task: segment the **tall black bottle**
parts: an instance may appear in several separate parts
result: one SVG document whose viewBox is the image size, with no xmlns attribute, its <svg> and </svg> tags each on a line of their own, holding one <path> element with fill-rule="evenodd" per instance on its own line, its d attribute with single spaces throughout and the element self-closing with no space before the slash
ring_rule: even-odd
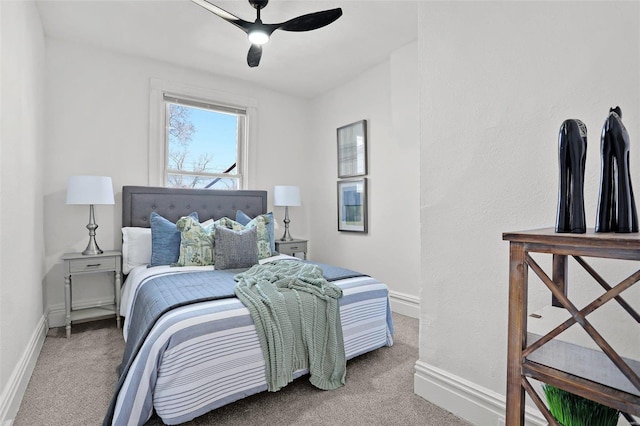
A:
<svg viewBox="0 0 640 426">
<path fill-rule="evenodd" d="M 629 168 L 629 151 L 630 145 L 628 133 L 621 119 L 622 115 L 620 107 L 611 108 L 602 130 L 601 141 L 601 174 L 599 200 L 595 228 L 596 232 L 610 232 L 627 233 L 638 232 L 638 221 Z"/>
<path fill-rule="evenodd" d="M 587 142 L 587 128 L 582 121 L 575 119 L 568 119 L 562 123 L 559 133 L 559 188 L 556 224 L 556 233 L 586 233 L 586 226 L 584 203 L 584 182 Z"/>
</svg>

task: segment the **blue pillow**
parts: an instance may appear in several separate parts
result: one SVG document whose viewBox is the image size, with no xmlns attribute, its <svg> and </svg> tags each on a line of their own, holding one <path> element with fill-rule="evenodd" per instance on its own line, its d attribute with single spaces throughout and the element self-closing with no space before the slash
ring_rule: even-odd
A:
<svg viewBox="0 0 640 426">
<path fill-rule="evenodd" d="M 265 223 L 269 234 L 270 246 L 271 254 L 274 255 L 276 254 L 275 245 L 275 232 L 274 223 L 275 225 L 273 214 L 274 213 L 270 212 L 262 215 L 265 219 Z M 241 225 L 245 226 L 253 219 L 239 209 L 236 213 L 236 222 L 240 223 Z"/>
<path fill-rule="evenodd" d="M 150 219 L 152 243 L 151 261 L 150 266 L 170 265 L 176 263 L 179 258 L 180 252 L 181 234 L 176 227 L 175 223 L 168 220 L 155 212 L 151 212 Z M 198 221 L 198 216 L 197 212 L 194 212 L 188 215 Z"/>
</svg>

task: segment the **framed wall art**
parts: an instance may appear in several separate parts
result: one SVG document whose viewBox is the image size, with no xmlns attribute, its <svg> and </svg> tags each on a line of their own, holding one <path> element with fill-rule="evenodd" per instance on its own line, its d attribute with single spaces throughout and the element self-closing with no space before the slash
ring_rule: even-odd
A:
<svg viewBox="0 0 640 426">
<path fill-rule="evenodd" d="M 360 120 L 360 121 L 341 127 L 337 129 L 338 161 L 338 177 L 342 178 L 358 176 L 362 176 L 367 174 L 367 120 Z"/>
<path fill-rule="evenodd" d="M 338 181 L 337 185 L 338 193 L 338 231 L 360 232 L 367 233 L 367 178 Z"/>
</svg>

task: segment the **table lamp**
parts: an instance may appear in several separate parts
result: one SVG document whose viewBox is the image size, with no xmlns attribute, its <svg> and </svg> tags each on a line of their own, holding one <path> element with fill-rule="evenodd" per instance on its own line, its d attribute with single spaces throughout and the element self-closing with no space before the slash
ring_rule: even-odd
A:
<svg viewBox="0 0 640 426">
<path fill-rule="evenodd" d="M 82 253 L 84 255 L 95 255 L 103 253 L 96 243 L 95 237 L 98 226 L 95 222 L 94 213 L 94 204 L 114 204 L 114 196 L 111 177 L 99 176 L 70 176 L 68 180 L 67 191 L 66 204 L 71 205 L 89 205 L 89 224 L 86 226 L 89 231 L 89 242 L 86 248 Z"/>
<path fill-rule="evenodd" d="M 285 206 L 285 217 L 284 221 L 285 225 L 285 231 L 283 237 L 279 240 L 284 241 L 292 241 L 293 239 L 289 232 L 289 224 L 290 222 L 288 214 L 288 206 L 300 206 L 301 204 L 300 191 L 298 186 L 274 186 L 274 206 Z"/>
</svg>

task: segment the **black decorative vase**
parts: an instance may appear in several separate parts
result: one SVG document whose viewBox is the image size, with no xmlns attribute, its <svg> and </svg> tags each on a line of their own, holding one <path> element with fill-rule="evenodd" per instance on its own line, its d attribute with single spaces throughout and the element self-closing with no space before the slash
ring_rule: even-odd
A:
<svg viewBox="0 0 640 426">
<path fill-rule="evenodd" d="M 584 182 L 587 142 L 587 128 L 582 121 L 575 119 L 569 119 L 562 123 L 559 133 L 559 188 L 556 227 L 556 233 L 586 233 L 586 226 L 584 203 Z"/>
<path fill-rule="evenodd" d="M 601 172 L 600 189 L 595 230 L 597 232 L 610 232 L 627 233 L 638 232 L 638 221 L 629 168 L 629 151 L 630 145 L 628 133 L 621 119 L 622 115 L 620 107 L 610 108 L 609 115 L 603 127 L 601 139 Z"/>
</svg>

